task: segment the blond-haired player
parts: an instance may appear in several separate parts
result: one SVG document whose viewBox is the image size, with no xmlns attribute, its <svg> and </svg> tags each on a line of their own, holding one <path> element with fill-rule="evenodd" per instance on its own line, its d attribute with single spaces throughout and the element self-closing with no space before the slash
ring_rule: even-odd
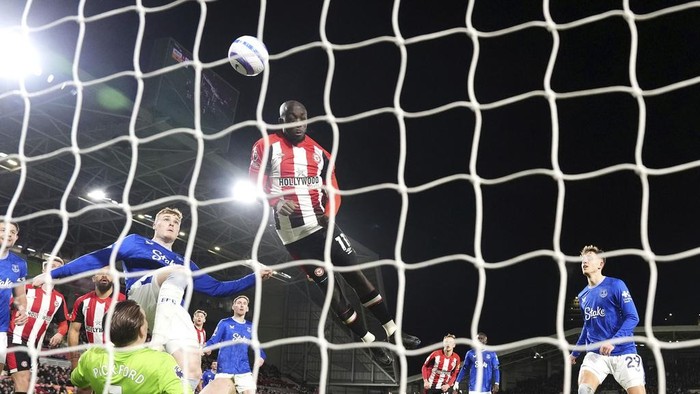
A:
<svg viewBox="0 0 700 394">
<path fill-rule="evenodd" d="M 185 289 L 192 280 L 193 290 L 210 296 L 225 297 L 237 294 L 255 285 L 255 274 L 250 274 L 240 279 L 228 281 L 220 281 L 206 274 L 192 275 L 200 268 L 193 262 L 184 260 L 183 256 L 172 251 L 172 247 L 179 233 L 183 214 L 176 208 L 163 208 L 156 216 L 153 223 L 154 236 L 150 239 L 132 233 L 123 239 L 116 254 L 116 260 L 123 262 L 123 268 L 126 273 L 143 273 L 143 276 L 127 276 L 126 281 L 127 298 L 135 300 L 144 310 L 148 321 L 148 327 L 152 329 L 152 343 L 157 346 L 162 345 L 168 353 L 172 354 L 182 368 L 188 381 L 193 389 L 197 387 L 201 376 L 201 356 L 196 333 L 189 314 L 182 305 Z M 62 267 L 50 272 L 52 278 L 61 278 L 108 266 L 115 244 L 106 248 L 80 257 Z M 261 272 L 262 279 L 268 279 L 273 272 L 266 267 L 262 267 Z M 47 279 L 43 275 L 34 279 L 34 285 L 40 284 Z"/>
</svg>

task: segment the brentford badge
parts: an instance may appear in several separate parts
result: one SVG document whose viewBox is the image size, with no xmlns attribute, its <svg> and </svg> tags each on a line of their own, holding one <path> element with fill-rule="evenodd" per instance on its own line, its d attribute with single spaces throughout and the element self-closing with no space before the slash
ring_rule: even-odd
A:
<svg viewBox="0 0 700 394">
<path fill-rule="evenodd" d="M 323 268 L 319 267 L 314 270 L 314 274 L 318 277 L 320 277 L 324 275 L 325 274 L 325 270 Z"/>
</svg>

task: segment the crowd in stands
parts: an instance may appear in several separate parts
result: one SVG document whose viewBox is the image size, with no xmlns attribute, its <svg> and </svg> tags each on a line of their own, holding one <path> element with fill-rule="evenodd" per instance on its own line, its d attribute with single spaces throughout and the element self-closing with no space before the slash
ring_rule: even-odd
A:
<svg viewBox="0 0 700 394">
<path fill-rule="evenodd" d="M 70 382 L 70 369 L 53 365 L 46 365 L 40 364 L 37 376 L 37 382 L 34 393 L 39 394 L 71 394 L 75 393 L 75 389 Z M 10 394 L 14 393 L 14 385 L 11 377 L 6 375 L 0 376 L 0 394 Z"/>
<path fill-rule="evenodd" d="M 265 364 L 260 369 L 258 379 L 258 387 L 257 392 L 267 394 L 282 394 L 305 393 L 311 393 L 314 391 L 303 384 L 295 382 L 294 380 L 289 377 L 283 375 L 275 365 Z"/>
</svg>

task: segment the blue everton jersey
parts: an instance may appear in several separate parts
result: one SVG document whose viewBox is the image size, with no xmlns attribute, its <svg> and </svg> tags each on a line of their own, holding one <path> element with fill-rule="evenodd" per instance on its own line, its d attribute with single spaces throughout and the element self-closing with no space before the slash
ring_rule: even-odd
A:
<svg viewBox="0 0 700 394">
<path fill-rule="evenodd" d="M 252 360 L 249 357 L 249 344 L 242 343 L 227 345 L 218 349 L 217 368 L 217 373 L 239 374 L 252 372 L 250 365 Z M 244 338 L 248 340 L 252 340 L 252 323 L 248 321 L 240 323 L 230 317 L 225 319 L 220 320 L 211 338 L 207 341 L 205 346 L 211 346 L 220 343 L 230 341 L 240 341 Z M 266 359 L 266 353 L 261 349 L 261 358 Z"/>
<path fill-rule="evenodd" d="M 132 234 L 124 238 L 116 256 L 116 261 L 122 261 L 124 272 L 129 273 L 134 273 L 157 269 L 171 265 L 185 265 L 184 257 L 165 248 L 152 240 L 139 235 Z M 207 274 L 193 276 L 194 290 L 208 295 L 220 297 L 235 295 L 255 285 L 255 274 L 250 274 L 238 280 L 220 282 Z M 50 271 L 50 275 L 54 278 L 61 278 L 92 270 L 97 270 L 109 264 L 111 254 L 115 244 L 108 247 L 80 257 L 63 266 Z M 141 279 L 137 276 L 126 278 L 126 286 L 127 294 L 132 285 Z M 198 266 L 190 260 L 189 267 L 193 272 L 199 270 Z M 142 283 L 150 283 L 150 277 L 144 279 Z"/>
<path fill-rule="evenodd" d="M 619 279 L 608 277 L 604 277 L 600 283 L 593 287 L 586 286 L 579 294 L 578 298 L 583 315 L 583 330 L 576 345 L 587 345 L 622 337 L 631 337 L 639 321 L 638 313 L 630 293 L 625 283 Z M 631 340 L 627 342 L 616 344 L 611 354 L 612 356 L 636 353 L 636 344 Z M 600 344 L 586 349 L 592 352 L 599 353 Z M 573 352 L 574 357 L 581 352 Z"/>
<path fill-rule="evenodd" d="M 491 392 L 492 385 L 500 382 L 499 360 L 495 352 L 491 351 L 482 351 L 482 361 L 478 361 L 477 352 L 473 349 L 467 352 L 464 358 L 464 363 L 457 377 L 456 382 L 462 382 L 468 370 L 469 376 L 469 391 L 484 392 Z M 481 385 L 477 386 L 478 370 L 481 370 L 483 374 Z"/>
<path fill-rule="evenodd" d="M 209 369 L 202 373 L 202 388 L 205 388 L 215 377 L 215 373 L 210 369 Z"/>
<path fill-rule="evenodd" d="M 12 252 L 8 252 L 8 256 L 4 259 L 0 259 L 0 333 L 4 333 L 9 329 L 10 315 L 10 300 L 13 294 L 13 290 L 14 284 L 25 281 L 27 274 L 27 262 Z"/>
</svg>

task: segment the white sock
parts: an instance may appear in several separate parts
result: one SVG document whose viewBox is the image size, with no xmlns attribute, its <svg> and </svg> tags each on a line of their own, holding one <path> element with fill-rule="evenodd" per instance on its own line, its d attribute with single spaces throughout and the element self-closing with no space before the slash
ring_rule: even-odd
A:
<svg viewBox="0 0 700 394">
<path fill-rule="evenodd" d="M 395 333 L 398 327 L 397 326 L 393 320 L 390 320 L 390 321 L 384 324 L 383 323 L 383 327 L 386 333 L 387 333 L 387 337 L 389 337 Z"/>
<path fill-rule="evenodd" d="M 368 331 L 361 339 L 362 341 L 366 343 L 370 343 L 374 342 L 376 338 L 372 333 Z"/>
</svg>

